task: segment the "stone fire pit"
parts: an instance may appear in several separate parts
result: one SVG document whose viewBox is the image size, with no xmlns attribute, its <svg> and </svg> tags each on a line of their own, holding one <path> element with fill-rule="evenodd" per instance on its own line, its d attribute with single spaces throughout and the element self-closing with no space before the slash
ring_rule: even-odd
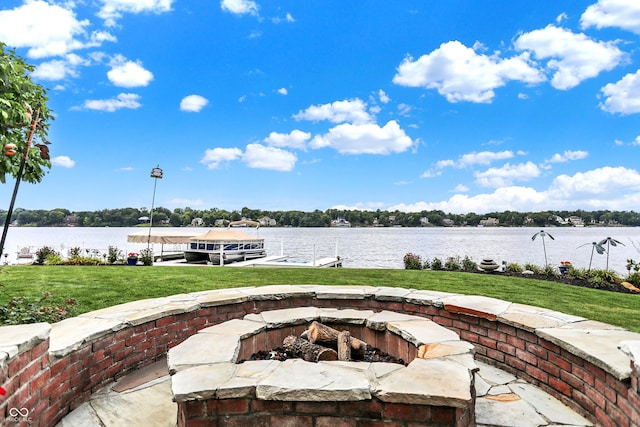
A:
<svg viewBox="0 0 640 427">
<path fill-rule="evenodd" d="M 168 352 L 168 359 L 174 399 L 178 404 L 178 426 L 185 426 L 219 422 L 234 425 L 281 425 L 288 422 L 298 425 L 317 425 L 347 418 L 365 423 L 380 420 L 395 421 L 397 426 L 412 425 L 435 426 L 473 426 L 475 398 L 473 374 L 477 369 L 473 359 L 473 345 L 459 339 L 457 334 L 425 318 L 386 311 L 300 307 L 263 312 L 228 321 L 202 330 Z M 378 362 L 307 362 L 300 359 L 292 359 L 282 362 L 271 360 L 236 362 L 247 359 L 256 352 L 275 349 L 287 335 L 300 335 L 311 321 L 318 321 L 349 332 L 373 346 L 407 362 L 407 366 Z"/>
</svg>

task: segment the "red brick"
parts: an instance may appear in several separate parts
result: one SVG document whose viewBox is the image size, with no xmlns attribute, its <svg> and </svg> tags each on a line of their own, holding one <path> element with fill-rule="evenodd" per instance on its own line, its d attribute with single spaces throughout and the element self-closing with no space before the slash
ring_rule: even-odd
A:
<svg viewBox="0 0 640 427">
<path fill-rule="evenodd" d="M 617 404 L 621 411 L 628 416 L 631 425 L 640 425 L 640 406 L 634 406 L 634 404 L 627 399 L 619 398 Z"/>
<path fill-rule="evenodd" d="M 585 383 L 590 386 L 594 386 L 595 382 L 595 379 L 593 375 L 587 370 L 580 366 L 574 366 L 571 372 L 577 377 L 579 378 Z"/>
<path fill-rule="evenodd" d="M 543 347 L 536 344 L 530 343 L 528 344 L 527 345 L 526 350 L 535 356 L 539 359 L 547 360 L 548 358 L 548 351 L 544 348 Z"/>
<path fill-rule="evenodd" d="M 518 349 L 523 350 L 524 350 L 526 346 L 526 342 L 522 339 L 519 338 L 515 336 L 508 336 L 507 339 L 507 343 L 513 346 Z"/>
<path fill-rule="evenodd" d="M 594 388 L 590 386 L 586 386 L 584 389 L 585 394 L 594 404 L 603 409 L 607 409 L 606 408 L 611 405 L 607 405 L 605 397 L 601 394 Z"/>
<path fill-rule="evenodd" d="M 357 427 L 357 421 L 353 419 L 347 419 L 336 417 L 329 417 L 321 416 L 316 418 L 315 427 Z"/>
<path fill-rule="evenodd" d="M 516 351 L 516 357 L 528 364 L 528 365 L 537 366 L 538 359 L 533 355 L 532 354 L 522 350 L 518 349 Z"/>
<path fill-rule="evenodd" d="M 522 360 L 516 357 L 509 356 L 505 356 L 505 364 L 515 369 L 519 372 L 524 372 L 524 371 L 526 367 L 526 363 Z"/>
<path fill-rule="evenodd" d="M 39 390 L 48 382 L 51 377 L 50 370 L 47 369 L 39 373 L 30 381 L 29 385 L 32 393 L 33 393 L 37 390 Z"/>
<path fill-rule="evenodd" d="M 337 402 L 325 401 L 327 402 L 295 402 L 295 411 L 298 413 L 304 413 L 327 414 L 334 414 L 338 412 L 338 406 Z"/>
<path fill-rule="evenodd" d="M 517 329 L 516 332 L 516 336 L 530 343 L 538 344 L 538 337 L 534 334 L 530 332 L 521 329 Z"/>
<path fill-rule="evenodd" d="M 503 352 L 497 350 L 493 350 L 491 349 L 486 351 L 486 355 L 492 359 L 498 362 L 503 363 L 505 359 L 505 356 Z"/>
<path fill-rule="evenodd" d="M 629 419 L 619 408 L 614 405 L 607 405 L 606 411 L 613 422 L 615 423 L 616 427 L 630 427 Z"/>
<path fill-rule="evenodd" d="M 8 373 L 8 377 L 13 377 L 17 375 L 21 371 L 30 363 L 30 355 L 28 351 L 20 354 L 10 361 L 8 365 L 9 368 Z"/>
<path fill-rule="evenodd" d="M 548 385 L 554 390 L 566 396 L 571 397 L 574 391 L 572 387 L 568 384 L 556 378 L 552 377 L 548 380 Z"/>
<path fill-rule="evenodd" d="M 548 360 L 552 363 L 559 367 L 561 370 L 570 371 L 571 371 L 572 366 L 570 362 L 569 362 L 565 359 L 559 356 L 558 354 L 550 352 L 548 355 Z"/>
<path fill-rule="evenodd" d="M 456 412 L 454 408 L 440 407 L 431 407 L 431 421 L 435 422 L 449 425 L 453 425 L 455 420 L 455 416 Z"/>
<path fill-rule="evenodd" d="M 40 363 L 37 362 L 33 362 L 26 367 L 20 374 L 20 382 L 21 386 L 28 383 L 37 373 L 41 372 L 40 367 Z"/>
<path fill-rule="evenodd" d="M 571 373 L 567 371 L 561 371 L 560 374 L 560 379 L 568 384 L 575 389 L 580 391 L 583 392 L 584 390 L 584 384 L 581 379 Z"/>
<path fill-rule="evenodd" d="M 538 381 L 542 383 L 548 383 L 549 379 L 549 377 L 547 373 L 538 368 L 530 365 L 526 367 L 525 372 L 533 378 Z"/>
<path fill-rule="evenodd" d="M 251 407 L 250 410 L 252 413 L 259 412 L 279 413 L 292 412 L 294 403 L 287 401 L 276 401 L 256 399 L 251 399 L 250 403 Z"/>
<path fill-rule="evenodd" d="M 49 347 L 49 339 L 47 339 L 39 343 L 30 350 L 30 356 L 32 360 L 34 360 L 47 353 L 48 353 Z"/>
<path fill-rule="evenodd" d="M 591 399 L 589 399 L 586 395 L 579 391 L 574 390 L 572 396 L 574 401 L 587 412 L 591 414 L 595 414 L 598 419 L 606 417 L 607 416 L 598 416 L 596 411 L 603 412 L 602 408 L 598 408 Z"/>
<path fill-rule="evenodd" d="M 503 342 L 498 342 L 497 345 L 497 350 L 501 352 L 506 355 L 515 356 L 516 352 L 516 348 L 513 346 Z"/>
<path fill-rule="evenodd" d="M 378 401 L 368 400 L 369 401 L 351 402 L 340 402 L 338 405 L 338 414 L 350 417 L 362 417 L 370 419 L 381 419 L 383 416 L 383 407 L 382 403 Z"/>
<path fill-rule="evenodd" d="M 560 369 L 555 365 L 546 360 L 539 360 L 538 363 L 539 368 L 551 375 L 555 377 L 559 377 L 560 375 Z"/>
<path fill-rule="evenodd" d="M 313 417 L 309 416 L 283 415 L 270 415 L 270 426 L 287 427 L 313 427 Z"/>
<path fill-rule="evenodd" d="M 423 421 L 428 419 L 430 414 L 429 407 L 422 405 L 415 405 L 395 403 L 384 403 L 384 416 L 386 419 L 399 420 L 406 420 Z"/>
<path fill-rule="evenodd" d="M 250 404 L 248 399 L 227 399 L 219 401 L 221 402 L 218 406 L 218 414 L 238 414 L 250 412 L 249 411 Z"/>
</svg>

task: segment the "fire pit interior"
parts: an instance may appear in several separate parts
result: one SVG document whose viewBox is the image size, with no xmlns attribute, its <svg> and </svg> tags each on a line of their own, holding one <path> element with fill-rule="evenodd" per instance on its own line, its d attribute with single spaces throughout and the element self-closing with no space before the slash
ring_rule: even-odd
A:
<svg viewBox="0 0 640 427">
<path fill-rule="evenodd" d="M 377 420 L 395 420 L 399 426 L 413 424 L 428 426 L 473 426 L 475 397 L 472 374 L 477 369 L 473 360 L 473 346 L 459 339 L 457 334 L 427 319 L 388 311 L 344 310 L 310 307 L 267 311 L 228 321 L 202 330 L 169 351 L 168 360 L 174 397 L 179 410 L 178 425 L 186 426 L 235 418 L 237 423 L 273 425 L 284 420 L 312 422 L 334 418 L 350 418 L 367 423 Z M 373 347 L 407 363 L 371 363 L 357 360 L 365 347 Z M 284 360 L 250 360 L 253 354 L 287 346 L 302 358 Z M 327 341 L 325 335 L 335 336 L 335 346 L 311 347 Z"/>
</svg>

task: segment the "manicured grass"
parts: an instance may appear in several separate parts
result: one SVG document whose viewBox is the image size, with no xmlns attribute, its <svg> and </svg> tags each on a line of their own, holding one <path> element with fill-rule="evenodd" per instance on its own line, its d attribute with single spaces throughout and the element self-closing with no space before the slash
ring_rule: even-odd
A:
<svg viewBox="0 0 640 427">
<path fill-rule="evenodd" d="M 212 289 L 280 284 L 360 285 L 398 287 L 494 297 L 503 300 L 547 308 L 623 327 L 640 333 L 640 295 L 618 293 L 577 287 L 558 283 L 522 278 L 501 276 L 497 274 L 479 274 L 456 272 L 376 269 L 240 268 L 198 267 L 138 267 L 116 266 L 10 266 L 0 269 L 0 304 L 6 303 L 13 296 L 39 297 L 46 291 L 52 293 L 60 301 L 70 298 L 76 298 L 81 313 L 130 301 Z"/>
</svg>

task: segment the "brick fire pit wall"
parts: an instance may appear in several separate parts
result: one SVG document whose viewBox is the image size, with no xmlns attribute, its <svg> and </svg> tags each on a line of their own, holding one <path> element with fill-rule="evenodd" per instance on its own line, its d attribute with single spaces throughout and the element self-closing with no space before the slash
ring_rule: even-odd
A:
<svg viewBox="0 0 640 427">
<path fill-rule="evenodd" d="M 314 426 L 335 423 L 338 417 L 344 425 L 367 425 L 384 420 L 390 427 L 416 425 L 438 427 L 474 427 L 475 392 L 473 378 L 477 368 L 473 359 L 473 346 L 463 341 L 453 332 L 423 317 L 384 311 L 298 307 L 250 314 L 241 320 L 235 319 L 204 329 L 169 351 L 168 360 L 174 398 L 178 405 L 178 427 L 209 425 L 249 425 L 280 426 L 287 420 L 285 425 Z M 372 363 L 352 361 L 308 362 L 300 359 L 247 361 L 235 364 L 259 351 L 268 351 L 281 345 L 285 336 L 302 334 L 311 321 L 319 321 L 339 330 L 348 330 L 351 334 L 408 362 L 407 366 L 391 363 Z"/>
<path fill-rule="evenodd" d="M 400 288 L 300 286 L 293 285 L 208 291 L 133 302 L 89 313 L 51 325 L 43 324 L 0 327 L 0 386 L 4 392 L 0 397 L 0 426 L 10 426 L 27 423 L 31 426 L 54 426 L 62 417 L 85 401 L 91 394 L 127 373 L 158 360 L 174 347 L 204 328 L 262 311 L 304 306 L 366 309 L 376 311 L 386 310 L 425 317 L 459 334 L 460 338 L 475 345 L 476 359 L 493 364 L 543 389 L 585 416 L 596 425 L 629 427 L 640 425 L 640 335 L 626 330 L 549 310 L 489 298 Z M 237 403 L 242 409 L 245 404 L 240 398 Z M 222 408 L 232 412 L 233 406 Z"/>
</svg>

